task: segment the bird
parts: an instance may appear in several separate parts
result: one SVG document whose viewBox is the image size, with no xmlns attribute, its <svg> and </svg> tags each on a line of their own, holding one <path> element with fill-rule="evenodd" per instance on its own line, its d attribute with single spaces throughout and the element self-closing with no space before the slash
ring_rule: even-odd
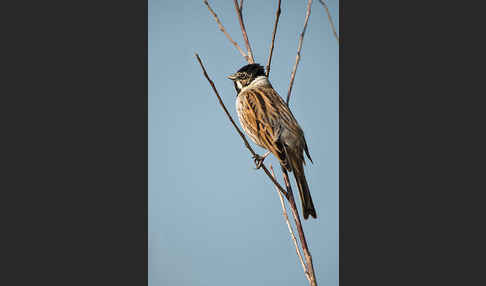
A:
<svg viewBox="0 0 486 286">
<path fill-rule="evenodd" d="M 251 63 L 242 67 L 236 72 L 226 77 L 233 81 L 237 95 L 236 100 L 236 108 L 239 121 L 241 126 L 255 144 L 267 150 L 264 156 L 256 155 L 255 160 L 258 169 L 269 154 L 273 154 L 279 161 L 281 168 L 293 173 L 299 192 L 304 217 L 307 221 L 309 216 L 317 218 L 316 212 L 304 172 L 304 152 L 309 160 L 312 161 L 304 135 L 303 131 L 286 103 L 275 90 L 265 74 L 263 67 L 257 63 Z"/>
</svg>

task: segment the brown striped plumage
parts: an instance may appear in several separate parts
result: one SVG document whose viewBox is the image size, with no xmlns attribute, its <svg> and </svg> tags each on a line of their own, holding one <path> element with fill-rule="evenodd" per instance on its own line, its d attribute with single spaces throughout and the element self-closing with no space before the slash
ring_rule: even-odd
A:
<svg viewBox="0 0 486 286">
<path fill-rule="evenodd" d="M 234 80 L 237 92 L 236 107 L 239 120 L 241 125 L 253 142 L 269 151 L 280 161 L 281 165 L 289 171 L 293 172 L 298 187 L 303 210 L 304 219 L 307 219 L 309 215 L 317 217 L 305 176 L 303 166 L 305 163 L 303 154 L 304 150 L 311 163 L 312 160 L 309 154 L 303 132 L 292 113 L 284 101 L 273 88 L 267 78 L 264 76 L 263 67 L 257 64 L 250 64 L 242 68 L 236 73 L 228 78 Z"/>
</svg>

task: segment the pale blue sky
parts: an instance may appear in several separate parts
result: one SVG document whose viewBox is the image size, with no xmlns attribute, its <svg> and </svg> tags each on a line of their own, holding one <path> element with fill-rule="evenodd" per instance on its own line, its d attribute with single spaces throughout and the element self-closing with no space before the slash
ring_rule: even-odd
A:
<svg viewBox="0 0 486 286">
<path fill-rule="evenodd" d="M 202 1 L 165 1 L 149 0 L 149 61 L 148 65 L 149 111 L 149 262 L 149 285 L 179 286 L 190 285 L 308 285 L 298 260 L 283 217 L 279 199 L 272 184 L 261 170 L 255 170 L 250 155 L 219 105 L 194 56 L 194 52 L 198 52 L 227 107 L 236 120 L 235 92 L 232 82 L 225 77 L 247 63 L 220 30 Z M 313 259 L 319 286 L 338 286 L 338 224 L 338 163 L 339 57 L 337 40 L 333 37 L 324 7 L 315 0 L 304 41 L 301 60 L 293 89 L 290 107 L 304 131 L 314 164 L 307 164 L 305 170 L 318 216 L 317 220 L 309 219 L 303 223 Z M 284 1 L 276 40 L 270 80 L 281 96 L 286 97 L 291 71 L 295 60 L 299 34 L 303 26 L 307 1 Z M 245 23 L 256 61 L 265 66 L 269 50 L 277 1 L 246 0 L 244 8 Z M 233 0 L 209 2 L 232 37 L 244 48 L 240 28 L 234 11 Z M 338 1 L 327 1 L 335 24 L 338 30 Z M 265 162 L 278 166 L 274 158 L 270 157 Z M 263 155 L 263 150 L 253 144 L 256 151 Z M 297 190 L 292 178 L 297 201 Z"/>
</svg>

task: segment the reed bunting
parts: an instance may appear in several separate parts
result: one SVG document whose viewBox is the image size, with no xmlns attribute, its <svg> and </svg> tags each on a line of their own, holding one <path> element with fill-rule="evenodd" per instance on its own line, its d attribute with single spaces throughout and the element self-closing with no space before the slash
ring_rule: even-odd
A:
<svg viewBox="0 0 486 286">
<path fill-rule="evenodd" d="M 258 64 L 248 64 L 240 69 L 235 73 L 227 77 L 234 82 L 237 93 L 236 107 L 239 120 L 242 127 L 252 140 L 253 142 L 269 151 L 263 156 L 256 157 L 257 167 L 260 167 L 265 157 L 272 153 L 279 161 L 282 167 L 293 173 L 297 184 L 302 205 L 304 219 L 307 219 L 310 215 L 315 218 L 317 217 L 307 182 L 305 177 L 303 165 L 305 164 L 303 152 L 305 152 L 309 160 L 312 162 L 303 132 L 288 106 L 273 88 L 265 74 L 262 66 Z"/>
</svg>

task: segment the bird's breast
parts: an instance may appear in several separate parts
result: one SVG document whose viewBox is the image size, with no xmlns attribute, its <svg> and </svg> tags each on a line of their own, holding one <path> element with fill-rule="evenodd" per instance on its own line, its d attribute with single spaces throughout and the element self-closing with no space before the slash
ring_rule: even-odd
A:
<svg viewBox="0 0 486 286">
<path fill-rule="evenodd" d="M 257 129 L 257 126 L 253 126 L 257 123 L 250 118 L 254 117 L 253 111 L 241 97 L 242 96 L 238 95 L 236 101 L 236 109 L 240 125 L 253 142 L 260 146 L 263 146 L 260 141 Z"/>
</svg>

